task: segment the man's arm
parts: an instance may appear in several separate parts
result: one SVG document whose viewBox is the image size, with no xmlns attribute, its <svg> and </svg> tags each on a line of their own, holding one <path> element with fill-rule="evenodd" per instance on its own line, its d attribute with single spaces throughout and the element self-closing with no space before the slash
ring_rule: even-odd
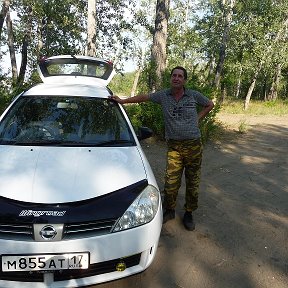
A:
<svg viewBox="0 0 288 288">
<path fill-rule="evenodd" d="M 133 97 L 129 97 L 124 99 L 122 99 L 115 95 L 110 97 L 109 98 L 114 100 L 121 104 L 134 103 L 136 103 L 145 102 L 149 100 L 149 95 L 147 94 L 140 94 Z"/>
<path fill-rule="evenodd" d="M 214 103 L 210 100 L 208 104 L 205 106 L 204 107 L 198 114 L 198 120 L 200 120 L 204 118 L 213 108 L 214 107 Z"/>
</svg>

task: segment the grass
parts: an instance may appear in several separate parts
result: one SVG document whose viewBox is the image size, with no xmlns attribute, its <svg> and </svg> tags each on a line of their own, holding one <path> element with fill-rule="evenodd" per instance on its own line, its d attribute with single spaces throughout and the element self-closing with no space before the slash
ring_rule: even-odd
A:
<svg viewBox="0 0 288 288">
<path fill-rule="evenodd" d="M 249 127 L 250 126 L 246 123 L 245 119 L 244 121 L 241 121 L 238 127 L 238 129 L 239 133 L 244 134 L 248 131 Z"/>
<path fill-rule="evenodd" d="M 236 114 L 259 115 L 275 115 L 279 116 L 288 115 L 288 100 L 282 101 L 284 100 L 270 101 L 265 102 L 263 101 L 256 101 L 254 100 L 250 101 L 249 107 L 246 111 L 243 109 L 244 105 L 244 101 L 242 100 L 227 100 L 222 104 L 221 108 L 221 112 L 223 113 L 232 114 Z"/>
</svg>

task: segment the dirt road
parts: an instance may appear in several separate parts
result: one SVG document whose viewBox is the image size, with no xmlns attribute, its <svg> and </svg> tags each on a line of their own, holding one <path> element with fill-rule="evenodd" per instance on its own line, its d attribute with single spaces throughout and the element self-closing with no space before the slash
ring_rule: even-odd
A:
<svg viewBox="0 0 288 288">
<path fill-rule="evenodd" d="M 203 288 L 288 288 L 288 117 L 247 117 L 243 115 L 221 115 L 220 118 L 229 128 L 218 141 L 209 143 L 205 146 L 202 172 L 202 181 L 200 189 L 200 208 L 195 212 L 196 230 L 192 232 L 186 231 L 182 225 L 181 218 L 183 214 L 184 192 L 183 186 L 180 191 L 176 219 L 163 225 L 159 246 L 155 260 L 152 264 L 144 273 L 109 283 L 97 285 L 98 288 Z M 142 144 L 160 186 L 162 189 L 165 165 L 165 143 L 149 141 Z M 237 131 L 241 123 L 245 123 L 246 133 L 241 134 Z"/>
</svg>

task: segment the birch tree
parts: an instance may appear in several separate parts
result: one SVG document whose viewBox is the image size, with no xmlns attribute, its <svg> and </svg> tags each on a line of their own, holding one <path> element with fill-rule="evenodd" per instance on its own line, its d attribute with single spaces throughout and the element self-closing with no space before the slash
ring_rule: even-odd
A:
<svg viewBox="0 0 288 288">
<path fill-rule="evenodd" d="M 233 9 L 235 5 L 236 0 L 222 0 L 223 18 L 224 25 L 223 30 L 223 34 L 221 43 L 219 51 L 219 56 L 216 68 L 215 78 L 214 80 L 214 84 L 217 90 L 219 88 L 220 80 L 223 69 L 224 64 L 226 55 L 226 51 L 229 39 L 229 35 L 231 23 L 232 21 Z"/>
<path fill-rule="evenodd" d="M 250 85 L 245 99 L 244 106 L 244 110 L 247 110 L 249 106 L 250 101 L 253 90 L 254 90 L 257 79 L 258 76 L 264 64 L 267 59 L 271 58 L 271 54 L 273 54 L 273 49 L 278 45 L 282 38 L 287 32 L 288 22 L 288 17 L 287 15 L 283 22 L 279 25 L 278 31 L 274 31 L 275 35 L 270 41 L 269 45 L 265 47 L 260 60 L 257 67 L 256 67 L 252 81 Z"/>
</svg>

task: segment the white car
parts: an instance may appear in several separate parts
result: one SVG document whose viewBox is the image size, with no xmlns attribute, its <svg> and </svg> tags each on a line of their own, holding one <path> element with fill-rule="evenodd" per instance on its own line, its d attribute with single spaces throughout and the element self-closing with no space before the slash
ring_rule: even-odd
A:
<svg viewBox="0 0 288 288">
<path fill-rule="evenodd" d="M 0 254 L 1 260 L 0 287 L 19 287 L 23 288 L 46 287 L 82 287 L 121 278 L 144 271 L 152 262 L 156 252 L 162 224 L 162 210 L 160 193 L 152 171 L 139 143 L 139 139 L 150 136 L 148 130 L 143 128 L 137 136 L 122 106 L 109 98 L 112 92 L 106 87 L 113 75 L 113 65 L 109 62 L 85 56 L 67 56 L 63 55 L 40 60 L 38 70 L 44 83 L 35 86 L 17 96 L 0 118 Z"/>
</svg>

